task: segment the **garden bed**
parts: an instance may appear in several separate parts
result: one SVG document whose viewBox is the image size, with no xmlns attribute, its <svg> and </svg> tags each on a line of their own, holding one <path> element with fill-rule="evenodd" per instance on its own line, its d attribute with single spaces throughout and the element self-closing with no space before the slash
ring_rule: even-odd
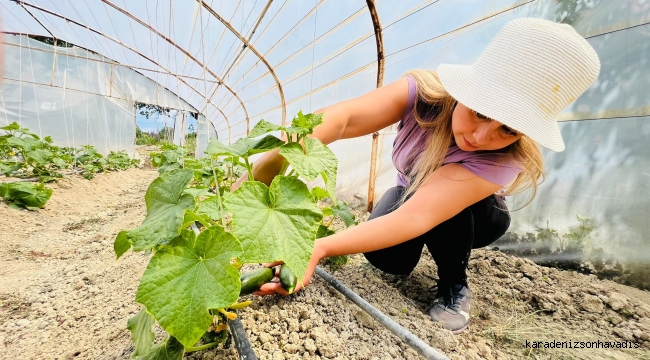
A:
<svg viewBox="0 0 650 360">
<path fill-rule="evenodd" d="M 130 335 L 126 328 L 127 319 L 137 313 L 141 307 L 134 300 L 136 289 L 151 255 L 129 252 L 116 261 L 112 244 L 118 231 L 138 226 L 145 216 L 144 193 L 158 172 L 144 168 L 97 175 L 91 182 L 75 175 L 53 184 L 54 194 L 44 209 L 36 212 L 20 211 L 0 206 L 0 316 L 0 350 L 6 358 L 27 359 L 128 359 L 132 351 Z M 323 267 L 371 303 L 429 344 L 454 359 L 519 359 L 529 355 L 545 358 L 650 358 L 650 296 L 647 292 L 590 276 L 537 266 L 530 261 L 487 249 L 474 251 L 470 263 L 469 281 L 473 294 L 470 329 L 457 337 L 429 320 L 426 310 L 433 297 L 436 273 L 432 258 L 426 253 L 410 279 L 401 282 L 372 268 L 361 255 L 352 256 L 348 265 Z M 310 286 L 291 297 L 250 297 L 254 304 L 240 312 L 241 319 L 259 359 L 418 359 L 416 352 L 316 276 Z M 526 349 L 526 341 L 632 341 L 640 344 L 640 349 Z M 215 349 L 185 355 L 192 359 L 238 359 L 232 346 L 228 349 Z M 358 210 L 357 215 L 364 221 L 368 215 Z"/>
</svg>

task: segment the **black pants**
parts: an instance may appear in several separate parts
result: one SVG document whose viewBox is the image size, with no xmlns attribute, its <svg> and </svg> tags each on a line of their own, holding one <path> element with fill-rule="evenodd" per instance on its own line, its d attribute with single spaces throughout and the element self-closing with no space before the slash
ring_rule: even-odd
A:
<svg viewBox="0 0 650 360">
<path fill-rule="evenodd" d="M 398 245 L 364 254 L 367 259 L 371 264 L 385 272 L 397 275 L 403 275 L 410 274 L 419 261 L 423 247 L 426 244 L 438 268 L 438 276 L 441 283 L 450 284 L 462 283 L 466 285 L 466 271 L 471 249 L 484 247 L 492 243 L 505 233 L 510 223 L 510 217 L 506 209 L 506 205 L 500 197 L 492 195 L 465 209 L 450 219 L 438 225 L 422 235 Z M 405 191 L 404 187 L 399 186 L 390 189 L 382 197 L 369 217 L 370 220 L 387 214 L 396 209 L 398 200 Z"/>
</svg>

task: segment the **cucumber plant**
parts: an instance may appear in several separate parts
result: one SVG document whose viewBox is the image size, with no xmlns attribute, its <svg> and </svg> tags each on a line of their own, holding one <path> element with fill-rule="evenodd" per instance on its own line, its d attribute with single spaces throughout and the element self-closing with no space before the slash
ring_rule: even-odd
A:
<svg viewBox="0 0 650 360">
<path fill-rule="evenodd" d="M 49 135 L 42 139 L 27 128 L 22 128 L 18 123 L 14 122 L 0 129 L 0 173 L 8 177 L 27 178 L 36 178 L 40 184 L 34 184 L 26 182 L 0 184 L 0 198 L 11 207 L 35 210 L 43 207 L 49 199 L 52 193 L 52 189 L 47 189 L 44 184 L 63 177 L 63 171 L 74 169 L 87 179 L 92 179 L 95 173 L 107 171 L 125 170 L 137 165 L 139 160 L 131 160 L 124 151 L 115 152 L 111 151 L 105 158 L 92 146 L 86 145 L 78 149 L 53 145 L 53 140 Z"/>
<path fill-rule="evenodd" d="M 97 172 L 124 170 L 136 166 L 140 161 L 131 159 L 124 151 L 115 152 L 111 151 L 105 158 L 92 145 L 85 145 L 78 149 L 70 147 L 59 147 L 54 145 L 51 137 L 47 136 L 42 139 L 27 128 L 21 128 L 18 123 L 14 122 L 6 126 L 0 128 L 4 132 L 0 137 L 0 172 L 6 176 L 22 178 L 37 177 L 40 182 L 48 182 L 63 177 L 62 171 L 74 168 L 80 172 L 86 179 L 92 179 Z"/>
<path fill-rule="evenodd" d="M 283 261 L 287 270 L 281 277 L 287 287 L 295 287 L 295 280 L 304 278 L 316 238 L 332 234 L 331 218 L 337 216 L 351 226 L 355 221 L 346 204 L 337 200 L 335 195 L 338 160 L 328 147 L 317 139 L 308 137 L 322 121 L 322 115 L 299 113 L 288 127 L 278 126 L 262 120 L 252 130 L 248 136 L 228 146 L 213 138 L 206 149 L 207 159 L 186 161 L 166 148 L 158 161 L 161 175 L 151 183 L 145 195 L 147 214 L 140 227 L 119 232 L 115 240 L 114 249 L 118 258 L 130 249 L 137 251 L 151 251 L 153 255 L 141 279 L 135 298 L 144 307 L 128 324 L 135 346 L 134 359 L 153 359 L 164 351 L 168 359 L 181 359 L 184 352 L 202 350 L 217 345 L 227 338 L 227 322 L 237 317 L 231 310 L 245 307 L 250 302 L 238 303 L 240 295 L 254 291 L 273 277 L 272 272 L 262 269 L 259 274 L 240 275 L 239 270 L 243 264 Z M 280 173 L 269 186 L 254 179 L 250 156 L 279 148 L 280 153 L 286 160 Z M 249 178 L 236 190 L 231 192 L 233 169 L 237 164 L 244 167 Z M 161 343 L 154 346 L 151 328 L 155 321 L 170 335 Z M 325 189 L 316 187 L 310 191 L 303 180 L 313 181 L 319 176 L 324 180 Z M 331 206 L 322 209 L 317 206 L 317 201 L 330 198 Z M 268 133 L 282 131 L 287 134 L 287 142 Z M 295 279 L 289 280 L 289 273 L 295 274 Z M 211 174 L 210 180 L 206 182 L 206 174 Z M 290 163 L 292 170 L 285 175 Z"/>
<path fill-rule="evenodd" d="M 46 203 L 51 197 L 53 190 L 45 187 L 44 183 L 14 182 L 16 183 L 0 183 L 0 198 L 10 207 L 16 209 L 21 209 L 36 210 L 44 207 Z"/>
</svg>

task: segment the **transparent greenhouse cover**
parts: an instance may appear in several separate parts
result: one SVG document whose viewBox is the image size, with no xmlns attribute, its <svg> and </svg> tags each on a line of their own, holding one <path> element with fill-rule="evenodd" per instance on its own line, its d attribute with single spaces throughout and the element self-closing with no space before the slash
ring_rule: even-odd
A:
<svg viewBox="0 0 650 360">
<path fill-rule="evenodd" d="M 412 68 L 434 69 L 441 63 L 471 64 L 505 22 L 521 17 L 538 17 L 571 24 L 595 47 L 603 65 L 597 82 L 560 116 L 567 150 L 560 154 L 545 152 L 549 176 L 532 205 L 512 214 L 517 224 L 543 224 L 548 219 L 559 228 L 574 222 L 577 213 L 602 223 L 598 230 L 603 241 L 613 236 L 634 243 L 650 238 L 648 150 L 650 103 L 650 0 L 439 0 L 435 1 L 265 0 L 0 0 L 5 61 L 2 85 L 0 124 L 16 121 L 67 146 L 92 143 L 102 150 L 134 150 L 134 102 L 143 102 L 199 114 L 197 153 L 202 153 L 211 137 L 231 143 L 242 137 L 261 119 L 278 124 L 289 122 L 298 111 L 309 112 L 360 95 L 395 80 Z M 351 202 L 368 200 L 369 179 L 375 179 L 375 199 L 395 183 L 396 173 L 390 158 L 396 127 L 382 130 L 377 138 L 376 172 L 370 177 L 373 142 L 372 135 L 331 144 L 340 162 L 338 185 L 339 196 Z M 25 35 L 52 37 L 77 46 L 69 48 L 44 44 Z M 378 45 L 373 19 L 380 26 L 381 49 Z"/>
</svg>

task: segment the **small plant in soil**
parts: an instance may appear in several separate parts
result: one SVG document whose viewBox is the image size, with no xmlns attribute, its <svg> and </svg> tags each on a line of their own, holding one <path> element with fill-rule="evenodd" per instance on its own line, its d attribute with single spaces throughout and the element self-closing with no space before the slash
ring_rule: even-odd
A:
<svg viewBox="0 0 650 360">
<path fill-rule="evenodd" d="M 152 161 L 159 166 L 160 176 L 151 183 L 145 195 L 147 214 L 139 228 L 121 231 L 116 237 L 114 248 L 118 258 L 131 248 L 135 251 L 150 251 L 153 255 L 141 279 L 135 300 L 144 306 L 128 323 L 135 349 L 133 357 L 140 359 L 154 359 L 164 352 L 167 359 L 179 359 L 187 352 L 207 349 L 223 343 L 228 339 L 228 322 L 237 318 L 236 311 L 247 306 L 251 302 L 238 302 L 241 295 L 255 291 L 263 283 L 271 280 L 276 273 L 272 270 L 259 269 L 252 273 L 239 274 L 243 264 L 284 261 L 278 277 L 290 293 L 306 272 L 316 238 L 334 233 L 329 227 L 334 216 L 351 225 L 356 221 L 345 203 L 338 201 L 335 195 L 338 160 L 329 148 L 316 139 L 308 137 L 316 126 L 322 123 L 322 116 L 299 112 L 287 128 L 261 120 L 247 136 L 228 146 L 213 138 L 206 150 L 208 157 L 198 160 L 181 156 L 182 149 L 164 148 L 159 158 Z M 254 180 L 250 156 L 279 148 L 280 153 L 286 160 L 282 169 L 269 186 Z M 156 346 L 151 328 L 156 321 L 170 336 Z M 237 166 L 241 166 L 249 176 L 236 191 L 229 191 L 235 179 Z M 321 176 L 326 188 L 315 188 L 310 191 L 302 179 L 312 181 Z M 267 133 L 281 130 L 288 135 L 286 142 Z M 326 199 L 331 205 L 320 209 L 316 202 Z M 290 163 L 291 171 L 285 175 Z"/>
<path fill-rule="evenodd" d="M 15 182 L 16 183 L 8 183 L 0 184 L 0 198 L 10 207 L 16 209 L 22 209 L 35 210 L 43 208 L 52 195 L 53 190 L 46 188 L 44 183 Z"/>
</svg>

